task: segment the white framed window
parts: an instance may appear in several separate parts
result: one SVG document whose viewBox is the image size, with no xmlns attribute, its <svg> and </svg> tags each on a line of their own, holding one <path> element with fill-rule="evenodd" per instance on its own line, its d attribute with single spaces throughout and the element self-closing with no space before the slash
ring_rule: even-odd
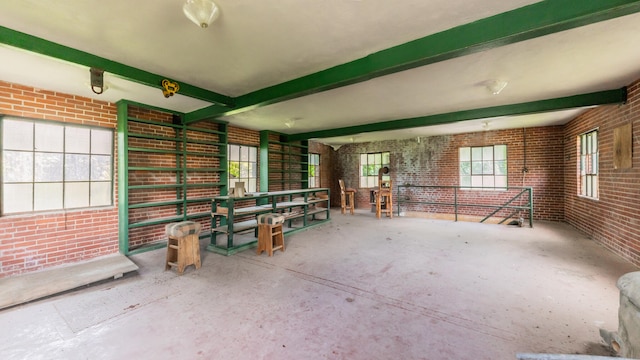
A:
<svg viewBox="0 0 640 360">
<path fill-rule="evenodd" d="M 248 192 L 257 192 L 257 147 L 241 145 L 228 144 L 228 188 L 234 188 L 237 182 L 244 182 L 245 190 Z"/>
<path fill-rule="evenodd" d="M 360 154 L 360 188 L 371 188 L 378 187 L 378 173 L 379 169 L 385 166 L 389 166 L 390 152 L 378 152 L 376 153 L 366 153 Z M 382 176 L 382 180 L 389 180 L 390 178 L 389 174 L 387 174 Z"/>
<path fill-rule="evenodd" d="M 460 186 L 466 188 L 493 189 L 507 189 L 507 145 L 491 145 L 490 146 L 474 147 L 463 147 L 459 148 L 459 166 Z"/>
<path fill-rule="evenodd" d="M 312 153 L 308 153 L 308 188 L 317 188 L 321 186 L 320 177 L 320 154 Z"/>
<path fill-rule="evenodd" d="M 598 199 L 599 193 L 599 183 L 598 179 L 599 165 L 598 132 L 598 130 L 592 130 L 592 131 L 579 135 L 577 140 L 579 150 L 578 169 L 580 174 L 579 179 L 578 194 L 582 196 Z"/>
<path fill-rule="evenodd" d="M 105 206 L 113 205 L 113 130 L 45 121 L 6 117 L 2 121 L 2 214 Z"/>
</svg>

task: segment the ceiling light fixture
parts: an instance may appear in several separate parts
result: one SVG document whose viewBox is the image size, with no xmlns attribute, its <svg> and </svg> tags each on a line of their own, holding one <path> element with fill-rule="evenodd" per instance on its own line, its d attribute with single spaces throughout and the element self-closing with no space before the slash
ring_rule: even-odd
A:
<svg viewBox="0 0 640 360">
<path fill-rule="evenodd" d="M 202 28 L 206 28 L 212 24 L 216 19 L 219 15 L 220 11 L 216 4 L 210 0 L 187 0 L 183 6 L 183 11 L 186 17 L 197 25 Z"/>
<path fill-rule="evenodd" d="M 296 118 L 293 118 L 285 120 L 284 124 L 288 129 L 293 128 L 295 124 Z"/>
<path fill-rule="evenodd" d="M 508 82 L 504 80 L 489 80 L 485 82 L 485 83 L 487 90 L 491 92 L 493 95 L 497 95 L 507 86 Z"/>
</svg>

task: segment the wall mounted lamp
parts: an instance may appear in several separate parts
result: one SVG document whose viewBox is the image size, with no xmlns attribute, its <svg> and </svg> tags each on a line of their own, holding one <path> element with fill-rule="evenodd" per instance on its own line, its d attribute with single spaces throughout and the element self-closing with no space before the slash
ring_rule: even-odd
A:
<svg viewBox="0 0 640 360">
<path fill-rule="evenodd" d="M 183 6 L 183 11 L 186 17 L 193 22 L 198 26 L 202 28 L 206 28 L 211 25 L 212 22 L 216 20 L 220 13 L 219 9 L 213 1 L 209 0 L 187 0 Z"/>
<path fill-rule="evenodd" d="M 96 94 L 101 94 L 107 89 L 104 85 L 103 77 L 104 71 L 103 69 L 95 68 L 90 68 L 90 86 L 92 91 Z"/>
</svg>

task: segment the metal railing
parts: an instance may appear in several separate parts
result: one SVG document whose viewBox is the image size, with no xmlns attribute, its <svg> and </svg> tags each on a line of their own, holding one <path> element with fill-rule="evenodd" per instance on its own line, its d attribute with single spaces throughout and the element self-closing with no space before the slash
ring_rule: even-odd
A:
<svg viewBox="0 0 640 360">
<path fill-rule="evenodd" d="M 533 228 L 533 187 L 511 187 L 495 189 L 488 189 L 453 186 L 421 185 L 404 184 L 406 185 L 398 185 L 396 200 L 398 215 L 401 213 L 400 209 L 402 205 L 414 205 L 418 206 L 423 205 L 435 207 L 452 207 L 454 217 L 457 222 L 461 208 L 468 209 L 477 209 L 484 208 L 493 210 L 483 217 L 479 222 L 484 222 L 495 215 L 506 209 L 511 211 L 499 223 L 501 224 L 518 214 L 527 213 L 529 226 Z M 480 211 L 466 211 L 467 215 L 482 216 Z M 466 195 L 461 197 L 461 193 Z"/>
</svg>

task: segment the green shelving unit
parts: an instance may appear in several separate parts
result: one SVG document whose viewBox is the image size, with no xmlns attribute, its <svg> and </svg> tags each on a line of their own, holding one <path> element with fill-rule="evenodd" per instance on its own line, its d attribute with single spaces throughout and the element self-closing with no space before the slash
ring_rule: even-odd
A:
<svg viewBox="0 0 640 360">
<path fill-rule="evenodd" d="M 271 131 L 262 131 L 260 135 L 261 144 L 260 149 L 261 158 L 260 167 L 261 171 L 260 176 L 260 188 L 270 191 L 278 191 L 308 189 L 308 140 L 292 141 L 287 141 L 287 135 Z"/>
<path fill-rule="evenodd" d="M 118 185 L 119 221 L 119 247 L 121 253 L 127 255 L 167 246 L 163 228 L 167 223 L 189 220 L 202 222 L 204 230 L 202 236 L 208 236 L 211 213 L 210 208 L 213 197 L 227 195 L 227 123 L 213 120 L 206 120 L 190 125 L 183 124 L 184 114 L 155 107 L 123 100 L 117 103 L 118 109 Z"/>
</svg>

